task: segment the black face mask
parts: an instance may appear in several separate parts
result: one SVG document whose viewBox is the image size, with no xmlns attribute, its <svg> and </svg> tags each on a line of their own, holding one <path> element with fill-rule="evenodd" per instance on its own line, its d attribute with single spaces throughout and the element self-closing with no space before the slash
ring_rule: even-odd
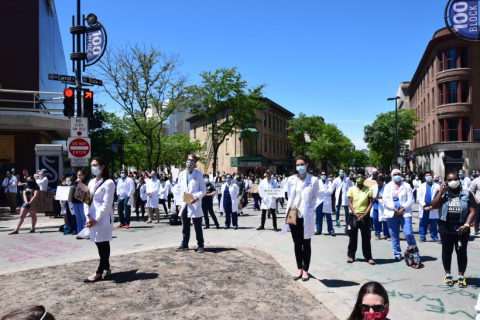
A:
<svg viewBox="0 0 480 320">
<path fill-rule="evenodd" d="M 27 183 L 30 188 L 34 188 L 36 183 L 33 181 L 28 181 Z"/>
</svg>

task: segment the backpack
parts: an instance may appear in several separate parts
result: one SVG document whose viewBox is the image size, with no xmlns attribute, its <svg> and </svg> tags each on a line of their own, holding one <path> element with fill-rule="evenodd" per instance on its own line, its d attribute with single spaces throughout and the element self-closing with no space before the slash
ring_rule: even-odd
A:
<svg viewBox="0 0 480 320">
<path fill-rule="evenodd" d="M 169 221 L 169 225 L 182 225 L 182 223 L 179 219 L 179 218 L 178 214 L 172 214 L 171 216 L 170 214 Z"/>
<path fill-rule="evenodd" d="M 404 255 L 405 262 L 407 266 L 410 266 L 416 269 L 422 268 L 423 266 L 420 259 L 419 251 L 417 246 L 410 246 L 405 250 Z"/>
</svg>

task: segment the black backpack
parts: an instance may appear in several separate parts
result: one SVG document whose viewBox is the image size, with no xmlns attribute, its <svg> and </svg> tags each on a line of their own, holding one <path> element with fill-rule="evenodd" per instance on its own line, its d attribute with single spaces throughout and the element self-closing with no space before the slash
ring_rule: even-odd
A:
<svg viewBox="0 0 480 320">
<path fill-rule="evenodd" d="M 170 214 L 169 223 L 171 225 L 182 225 L 182 223 L 179 219 L 179 218 L 178 214 L 172 214 L 171 216 Z"/>
</svg>

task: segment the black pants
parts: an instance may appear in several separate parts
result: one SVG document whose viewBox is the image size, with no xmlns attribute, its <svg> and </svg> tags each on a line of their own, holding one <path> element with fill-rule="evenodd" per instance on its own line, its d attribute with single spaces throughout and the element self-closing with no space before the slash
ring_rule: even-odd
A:
<svg viewBox="0 0 480 320">
<path fill-rule="evenodd" d="M 288 202 L 288 195 L 286 191 L 285 194 L 285 198 Z"/>
<path fill-rule="evenodd" d="M 161 206 L 162 204 L 166 215 L 168 215 L 168 212 L 166 204 L 166 199 L 159 199 L 159 203 Z"/>
<path fill-rule="evenodd" d="M 475 232 L 479 232 L 480 222 L 480 208 L 477 208 L 476 211 L 474 223 L 474 226 Z"/>
<path fill-rule="evenodd" d="M 167 198 L 168 204 L 168 208 L 170 211 L 171 207 L 171 201 L 172 201 L 174 197 L 173 194 L 168 194 Z"/>
<path fill-rule="evenodd" d="M 350 238 L 348 246 L 348 257 L 354 259 L 355 259 L 355 254 L 357 250 L 358 240 L 358 230 L 360 230 L 362 241 L 362 252 L 365 259 L 368 260 L 372 259 L 371 246 L 371 238 L 370 221 L 370 217 L 366 217 L 363 221 L 356 221 L 356 225 L 352 227 Z M 352 219 L 356 219 L 352 214 Z"/>
<path fill-rule="evenodd" d="M 135 212 L 138 219 L 139 215 L 139 208 L 141 208 L 142 216 L 142 218 L 144 218 L 145 212 L 145 207 L 146 201 L 143 200 L 139 197 L 137 197 L 135 208 Z"/>
<path fill-rule="evenodd" d="M 110 255 L 110 246 L 109 241 L 104 241 L 106 242 L 95 242 L 95 243 L 97 247 L 100 258 L 100 261 L 99 266 L 96 272 L 98 274 L 103 274 L 103 272 L 110 269 L 109 259 Z"/>
<path fill-rule="evenodd" d="M 462 273 L 466 271 L 467 263 L 467 246 L 469 239 L 470 232 L 460 234 L 456 234 L 444 233 L 440 233 L 440 236 L 442 244 L 442 260 L 445 271 L 451 271 L 451 265 L 453 250 L 455 250 L 457 256 L 458 272 Z M 459 249 L 458 243 L 460 240 L 463 246 Z"/>
<path fill-rule="evenodd" d="M 270 214 L 272 215 L 272 220 L 274 229 L 277 229 L 277 220 L 276 216 L 275 209 L 268 209 Z M 261 222 L 261 227 L 264 228 L 265 226 L 266 217 L 267 211 L 266 209 L 262 209 Z"/>
<path fill-rule="evenodd" d="M 218 226 L 219 226 L 216 216 L 214 213 L 213 206 L 213 202 L 211 198 L 209 202 L 206 198 L 206 197 L 202 199 L 202 210 L 205 220 L 205 224 L 208 228 L 210 226 L 209 221 L 209 213 L 212 218 L 215 225 Z"/>
<path fill-rule="evenodd" d="M 245 208 L 247 206 L 248 202 L 248 194 L 246 193 L 245 192 L 242 196 L 242 208 Z"/>
<path fill-rule="evenodd" d="M 291 233 L 294 244 L 294 248 L 297 265 L 297 268 L 308 272 L 311 259 L 311 239 L 304 239 L 304 218 L 297 218 L 296 225 L 290 225 Z"/>
</svg>

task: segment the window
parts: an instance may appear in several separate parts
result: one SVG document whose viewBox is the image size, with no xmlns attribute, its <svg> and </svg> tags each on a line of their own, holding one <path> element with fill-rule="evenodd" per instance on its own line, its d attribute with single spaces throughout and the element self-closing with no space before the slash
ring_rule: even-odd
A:
<svg viewBox="0 0 480 320">
<path fill-rule="evenodd" d="M 275 152 L 275 142 L 273 139 L 273 150 L 272 148 L 274 154 Z"/>
<path fill-rule="evenodd" d="M 252 140 L 243 139 L 243 155 L 246 156 L 255 156 L 257 153 L 256 147 L 257 143 L 257 139 L 250 139 Z"/>
<path fill-rule="evenodd" d="M 273 130 L 275 130 L 275 118 L 273 118 Z"/>
<path fill-rule="evenodd" d="M 228 138 L 224 141 L 226 141 L 225 143 L 225 147 L 226 149 L 225 154 L 227 155 L 229 154 L 229 150 L 228 148 L 229 144 L 229 140 Z"/>
<path fill-rule="evenodd" d="M 280 143 L 278 140 L 277 142 L 277 153 L 280 153 L 280 148 L 279 145 L 280 147 Z"/>
<path fill-rule="evenodd" d="M 276 119 L 277 125 L 277 131 L 279 131 L 279 122 L 278 118 Z"/>
<path fill-rule="evenodd" d="M 267 152 L 267 138 L 265 138 L 264 141 L 264 152 Z"/>
<path fill-rule="evenodd" d="M 194 133 L 194 139 L 196 139 L 196 126 L 194 126 L 193 135 Z"/>
<path fill-rule="evenodd" d="M 203 132 L 206 132 L 207 130 L 207 124 L 204 124 L 203 127 Z"/>
<path fill-rule="evenodd" d="M 268 118 L 269 122 L 268 120 L 269 124 L 269 128 L 271 128 L 271 117 L 269 114 Z"/>
<path fill-rule="evenodd" d="M 273 151 L 272 150 L 272 142 L 270 138 L 269 140 L 269 152 Z"/>
<path fill-rule="evenodd" d="M 464 103 L 468 102 L 469 92 L 469 86 L 468 81 L 453 81 L 451 82 L 447 82 L 439 85 L 439 97 L 440 105 L 454 103 Z"/>
<path fill-rule="evenodd" d="M 465 141 L 469 141 L 469 118 L 450 118 L 446 119 L 439 119 L 440 127 L 440 142 Z"/>
<path fill-rule="evenodd" d="M 267 116 L 265 112 L 264 117 L 264 127 L 267 127 Z"/>
<path fill-rule="evenodd" d="M 467 47 L 460 47 L 458 48 L 451 48 L 441 52 L 438 54 L 439 68 L 439 72 L 441 71 L 459 68 L 468 68 L 468 60 L 467 51 L 468 53 Z"/>
</svg>

